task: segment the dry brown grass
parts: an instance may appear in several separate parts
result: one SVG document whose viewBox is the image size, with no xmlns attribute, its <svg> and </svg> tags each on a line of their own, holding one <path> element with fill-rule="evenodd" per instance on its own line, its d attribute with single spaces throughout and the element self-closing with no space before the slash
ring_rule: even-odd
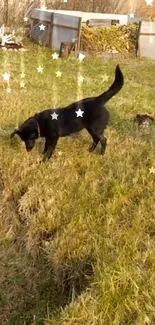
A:
<svg viewBox="0 0 155 325">
<path fill-rule="evenodd" d="M 154 289 L 155 273 L 155 249 L 154 212 L 155 206 L 154 189 L 155 175 L 149 173 L 149 168 L 154 166 L 154 127 L 139 130 L 130 120 L 133 114 L 139 111 L 154 112 L 154 77 L 155 69 L 154 62 L 143 60 L 123 60 L 119 62 L 125 76 L 125 87 L 108 105 L 111 116 L 111 121 L 106 133 L 108 137 L 108 146 L 105 156 L 101 158 L 96 150 L 92 155 L 86 151 L 91 140 L 85 131 L 76 136 L 60 140 L 54 155 L 50 161 L 42 165 L 38 164 L 43 146 L 43 140 L 39 141 L 35 149 L 29 155 L 17 137 L 11 142 L 8 135 L 16 125 L 35 112 L 46 108 L 70 103 L 78 97 L 77 78 L 79 63 L 75 59 L 52 61 L 50 50 L 30 45 L 27 53 L 0 53 L 0 74 L 6 71 L 11 73 L 10 84 L 12 91 L 9 95 L 6 91 L 7 84 L 0 80 L 1 95 L 0 128 L 0 208 L 0 325 L 48 325 L 52 324 L 75 325 L 121 325 L 155 325 L 155 293 Z M 98 94 L 109 86 L 113 80 L 116 61 L 107 61 L 88 58 L 81 63 L 82 72 L 85 78 L 82 88 L 82 97 Z M 22 54 L 24 61 L 26 76 L 24 89 L 19 88 Z M 44 65 L 44 73 L 39 75 L 36 69 L 39 63 Z M 109 77 L 108 82 L 100 82 L 105 72 Z M 62 78 L 57 79 L 55 73 L 58 69 L 62 71 Z"/>
</svg>

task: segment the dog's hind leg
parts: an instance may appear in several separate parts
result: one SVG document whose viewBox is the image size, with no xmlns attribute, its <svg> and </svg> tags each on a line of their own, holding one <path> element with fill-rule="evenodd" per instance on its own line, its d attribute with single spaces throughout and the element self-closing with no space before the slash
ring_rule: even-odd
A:
<svg viewBox="0 0 155 325">
<path fill-rule="evenodd" d="M 101 147 L 101 152 L 100 152 L 102 156 L 104 154 L 106 149 L 107 143 L 107 139 L 103 134 L 100 139 Z"/>
<path fill-rule="evenodd" d="M 87 130 L 92 137 L 93 138 L 93 142 L 91 146 L 89 148 L 89 152 L 90 152 L 94 151 L 98 144 L 99 141 L 101 144 L 101 155 L 103 155 L 105 151 L 107 143 L 107 139 L 104 135 L 103 136 L 101 131 L 101 135 L 95 134 L 97 133 L 92 130 L 93 129 L 87 128 Z"/>
<path fill-rule="evenodd" d="M 45 145 L 43 153 L 44 155 L 47 151 L 48 147 L 48 140 L 46 138 Z"/>
<path fill-rule="evenodd" d="M 94 151 L 97 146 L 97 145 L 100 140 L 100 136 L 96 135 L 94 131 L 92 129 L 88 128 L 87 129 L 87 130 L 92 137 L 93 141 L 92 146 L 91 144 L 89 148 L 89 152 L 90 152 Z"/>
</svg>

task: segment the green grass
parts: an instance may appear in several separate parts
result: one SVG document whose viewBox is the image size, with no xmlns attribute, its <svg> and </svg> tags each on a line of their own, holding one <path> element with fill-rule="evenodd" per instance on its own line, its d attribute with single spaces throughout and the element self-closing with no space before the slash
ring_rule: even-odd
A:
<svg viewBox="0 0 155 325">
<path fill-rule="evenodd" d="M 116 61 L 112 60 L 86 59 L 80 63 L 74 59 L 54 61 L 51 57 L 51 51 L 37 46 L 28 45 L 29 51 L 24 53 L 0 53 L 0 74 L 7 72 L 11 74 L 10 81 L 11 94 L 6 92 L 7 83 L 0 79 L 1 104 L 0 111 L 0 282 L 0 325 L 7 325 L 130 325 L 155 325 L 155 222 L 154 218 L 155 204 L 154 186 L 155 182 L 155 175 L 149 173 L 149 168 L 155 165 L 154 159 L 155 153 L 154 147 L 155 139 L 153 125 L 147 129 L 139 128 L 131 120 L 134 113 L 146 111 L 150 113 L 154 112 L 154 83 L 155 67 L 154 62 L 136 59 Z M 111 120 L 106 132 L 108 144 L 104 157 L 100 157 L 98 149 L 91 154 L 87 150 L 91 140 L 84 130 L 76 136 L 60 139 L 52 159 L 43 165 L 38 164 L 42 154 L 43 140 L 38 140 L 37 145 L 31 153 L 27 154 L 23 145 L 17 137 L 10 141 L 9 135 L 14 128 L 32 114 L 46 108 L 69 104 L 78 98 L 100 94 L 113 82 L 115 66 L 119 62 L 125 77 L 125 86 L 107 105 L 111 114 Z M 25 67 L 25 88 L 19 88 L 22 59 Z M 86 79 L 79 90 L 77 83 L 78 69 Z M 44 64 L 44 74 L 37 73 L 36 66 Z M 59 69 L 62 73 L 62 78 L 57 78 L 55 73 Z M 103 82 L 102 77 L 106 73 L 110 80 Z"/>
</svg>

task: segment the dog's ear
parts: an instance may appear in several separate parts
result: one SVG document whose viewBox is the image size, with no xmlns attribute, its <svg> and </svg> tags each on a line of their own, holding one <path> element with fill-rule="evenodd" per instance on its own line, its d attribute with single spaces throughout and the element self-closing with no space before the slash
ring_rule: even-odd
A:
<svg viewBox="0 0 155 325">
<path fill-rule="evenodd" d="M 16 134 L 19 135 L 19 131 L 20 130 L 16 129 L 11 133 L 10 138 L 12 139 Z"/>
</svg>

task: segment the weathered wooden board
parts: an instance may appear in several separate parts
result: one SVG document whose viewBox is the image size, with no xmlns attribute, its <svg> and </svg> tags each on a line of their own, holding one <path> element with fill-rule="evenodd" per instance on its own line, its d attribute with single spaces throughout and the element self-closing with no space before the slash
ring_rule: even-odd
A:
<svg viewBox="0 0 155 325">
<path fill-rule="evenodd" d="M 155 22 L 143 21 L 139 24 L 138 43 L 138 49 L 137 54 L 141 57 L 146 57 L 151 59 L 155 59 Z"/>
<path fill-rule="evenodd" d="M 42 41 L 40 42 L 46 46 L 49 46 L 50 40 L 50 35 L 51 27 L 50 23 L 40 22 L 40 21 L 35 19 L 34 21 L 33 19 L 33 23 L 31 27 L 31 37 L 35 42 L 40 43 L 38 42 Z M 45 26 L 45 30 L 40 30 L 40 27 L 39 26 L 43 23 Z"/>
<path fill-rule="evenodd" d="M 31 37 L 34 41 L 38 42 L 41 40 L 42 44 L 43 44 L 52 48 L 56 50 L 60 49 L 61 42 L 72 42 L 73 38 L 78 40 L 77 50 L 79 51 L 80 38 L 81 24 L 81 17 L 74 16 L 63 14 L 55 13 L 50 10 L 51 11 L 45 10 L 32 9 L 31 20 Z M 46 26 L 44 31 L 40 30 L 40 25 L 42 24 Z"/>
<path fill-rule="evenodd" d="M 110 27 L 112 25 L 117 25 L 119 24 L 119 20 L 105 19 L 91 19 L 86 22 L 87 26 L 92 27 Z"/>
<path fill-rule="evenodd" d="M 65 15 L 54 13 L 53 16 L 53 30 L 51 40 L 51 47 L 54 48 L 60 48 L 61 42 L 72 42 L 72 39 L 78 39 L 80 42 L 79 37 L 80 39 L 81 22 L 81 18 L 67 15 Z"/>
</svg>

